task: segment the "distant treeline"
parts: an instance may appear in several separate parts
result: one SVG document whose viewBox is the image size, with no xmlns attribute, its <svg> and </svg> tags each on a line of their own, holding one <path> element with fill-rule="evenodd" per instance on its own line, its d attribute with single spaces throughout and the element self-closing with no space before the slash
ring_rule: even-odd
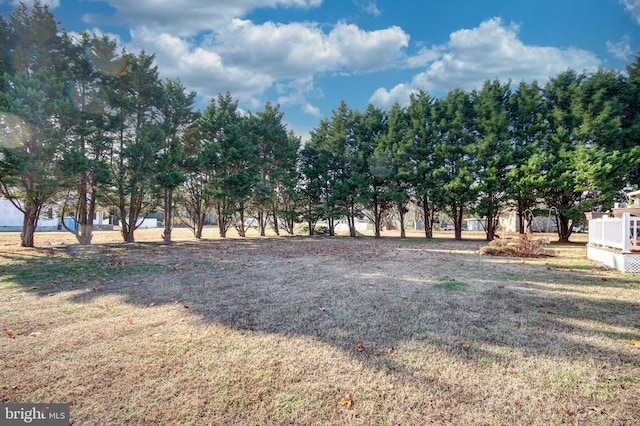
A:
<svg viewBox="0 0 640 426">
<path fill-rule="evenodd" d="M 152 211 L 164 211 L 164 240 L 169 243 L 175 219 L 189 225 L 199 239 L 207 214 L 216 211 L 221 237 L 234 225 L 243 236 L 250 218 L 256 220 L 262 234 L 268 225 L 292 234 L 294 224 L 306 220 L 312 233 L 316 221 L 327 221 L 331 235 L 337 220 L 347 220 L 352 235 L 356 235 L 355 219 L 365 214 L 371 219 L 377 236 L 390 213 L 398 216 L 404 236 L 404 218 L 410 205 L 419 205 L 427 239 L 431 237 L 435 212 L 444 212 L 454 220 L 456 238 L 461 238 L 463 215 L 472 214 L 487 218 L 487 239 L 493 239 L 501 211 L 512 206 L 524 217 L 524 212 L 542 204 L 557 212 L 559 240 L 569 240 L 572 223 L 580 220 L 586 210 L 608 210 L 625 189 L 637 188 L 640 180 L 640 56 L 628 65 L 626 74 L 610 70 L 585 73 L 569 70 L 551 78 L 544 88 L 537 83 L 488 81 L 475 91 L 451 90 L 445 98 L 435 98 L 424 92 L 413 93 L 408 106 L 394 105 L 387 111 L 370 105 L 363 113 L 342 102 L 330 118 L 320 121 L 306 144 L 287 130 L 280 107 L 267 103 L 261 112 L 242 113 L 230 93 L 218 95 L 203 112 L 195 110 L 196 92 L 188 92 L 178 79 L 160 79 L 153 54 L 120 51 L 114 39 L 86 34 L 74 39 L 59 27 L 48 7 L 36 2 L 35 7 L 17 6 L 8 18 L 0 18 L 0 193 L 24 213 L 22 245 L 33 246 L 33 236 L 42 207 L 57 202 L 63 216 L 73 216 L 77 225 L 73 231 L 81 244 L 90 244 L 96 208 L 105 206 L 121 219 L 123 241 L 134 241 L 135 223 Z"/>
</svg>

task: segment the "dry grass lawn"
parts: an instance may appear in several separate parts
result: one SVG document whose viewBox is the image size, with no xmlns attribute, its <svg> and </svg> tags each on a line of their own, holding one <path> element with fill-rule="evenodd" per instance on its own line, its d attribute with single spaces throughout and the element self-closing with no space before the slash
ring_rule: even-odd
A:
<svg viewBox="0 0 640 426">
<path fill-rule="evenodd" d="M 415 425 L 428 424 L 547 425 L 551 424 L 636 425 L 640 416 L 640 277 L 603 270 L 586 260 L 584 242 L 554 246 L 556 258 L 530 259 L 477 256 L 481 239 L 454 242 L 450 232 L 428 242 L 416 235 L 410 238 L 278 237 L 219 240 L 210 229 L 205 241 L 195 242 L 185 230 L 175 230 L 176 244 L 160 245 L 160 230 L 138 232 L 136 244 L 113 243 L 115 232 L 98 232 L 91 247 L 79 247 L 66 233 L 36 234 L 37 250 L 19 248 L 17 234 L 0 234 L 0 329 L 10 329 L 14 337 L 0 334 L 0 402 L 69 402 L 72 425 L 172 424 L 257 425 Z"/>
</svg>

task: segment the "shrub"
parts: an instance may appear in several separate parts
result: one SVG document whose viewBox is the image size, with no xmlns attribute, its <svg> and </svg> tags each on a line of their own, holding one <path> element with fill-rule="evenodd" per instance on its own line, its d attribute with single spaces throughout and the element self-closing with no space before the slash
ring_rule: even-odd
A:
<svg viewBox="0 0 640 426">
<path fill-rule="evenodd" d="M 308 235 L 309 233 L 309 228 L 308 224 L 304 223 L 306 224 L 301 224 L 296 226 L 294 230 L 294 234 L 299 235 Z M 327 226 L 323 225 L 315 225 L 314 228 L 314 234 L 317 235 L 325 235 L 329 233 L 329 229 Z"/>
<path fill-rule="evenodd" d="M 483 255 L 501 256 L 524 257 L 535 258 L 548 256 L 551 257 L 556 255 L 553 251 L 547 248 L 550 242 L 548 238 L 532 238 L 526 235 L 522 235 L 518 238 L 496 239 L 480 250 Z"/>
</svg>

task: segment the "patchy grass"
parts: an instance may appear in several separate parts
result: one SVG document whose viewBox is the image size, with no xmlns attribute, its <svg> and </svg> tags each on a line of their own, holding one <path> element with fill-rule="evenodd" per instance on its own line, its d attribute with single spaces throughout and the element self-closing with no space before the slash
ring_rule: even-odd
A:
<svg viewBox="0 0 640 426">
<path fill-rule="evenodd" d="M 465 283 L 460 281 L 456 281 L 454 278 L 444 277 L 439 280 L 439 282 L 434 285 L 437 288 L 443 289 L 449 291 L 458 291 L 466 289 L 469 285 Z"/>
<path fill-rule="evenodd" d="M 160 245 L 140 234 L 142 242 L 130 245 L 110 243 L 85 248 L 67 244 L 32 250 L 0 243 L 0 329 L 11 329 L 15 337 L 1 336 L 0 402 L 69 402 L 73 424 L 479 424 L 633 424 L 640 416 L 640 349 L 640 288 L 637 277 L 601 270 L 585 259 L 584 244 L 551 245 L 557 256 L 551 259 L 527 259 L 478 256 L 479 240 L 456 242 L 441 236 L 429 244 L 415 237 L 403 242 L 395 238 L 264 238 L 194 241 L 186 236 L 171 246 Z M 339 405 L 347 394 L 353 405 Z"/>
</svg>

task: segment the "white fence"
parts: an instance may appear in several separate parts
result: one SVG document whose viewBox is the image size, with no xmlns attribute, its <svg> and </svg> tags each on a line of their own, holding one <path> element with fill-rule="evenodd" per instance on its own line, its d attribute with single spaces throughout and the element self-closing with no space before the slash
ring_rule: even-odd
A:
<svg viewBox="0 0 640 426">
<path fill-rule="evenodd" d="M 631 217 L 629 213 L 624 213 L 622 218 L 605 218 L 593 219 L 589 221 L 589 244 L 599 246 L 620 249 L 624 253 L 629 253 L 633 251 L 640 251 L 640 218 L 636 217 Z"/>
</svg>

